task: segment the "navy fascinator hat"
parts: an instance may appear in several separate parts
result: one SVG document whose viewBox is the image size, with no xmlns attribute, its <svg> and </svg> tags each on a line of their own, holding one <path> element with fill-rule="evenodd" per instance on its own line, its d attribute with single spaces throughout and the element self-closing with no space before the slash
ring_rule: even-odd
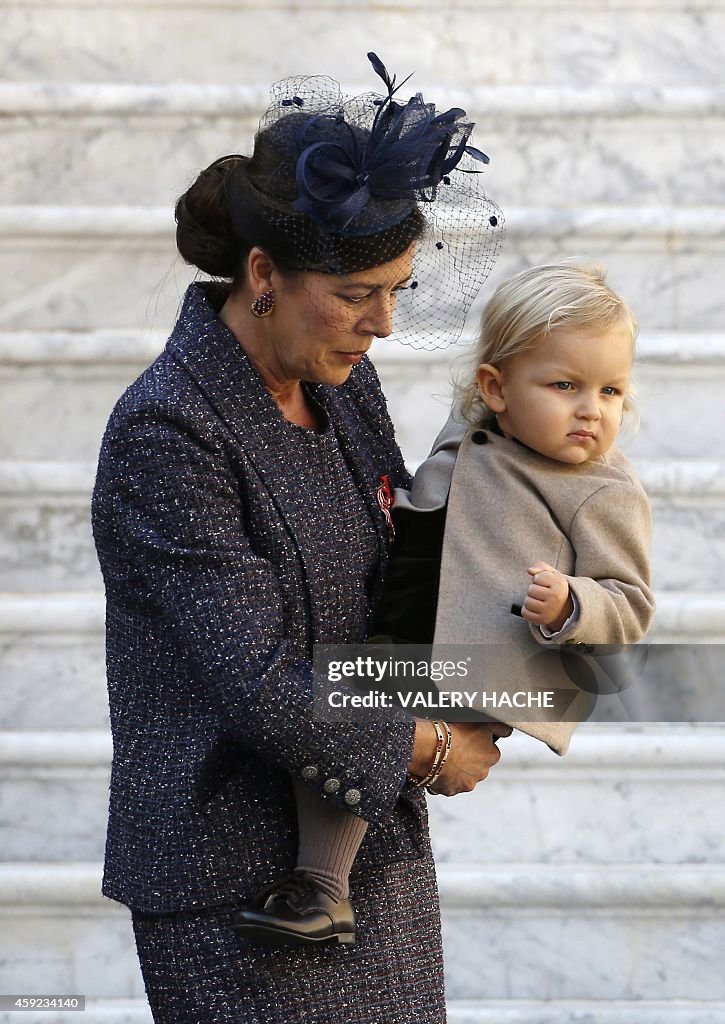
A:
<svg viewBox="0 0 725 1024">
<path fill-rule="evenodd" d="M 231 214 L 240 238 L 255 236 L 249 221 L 253 205 L 280 239 L 275 249 L 287 252 L 286 263 L 297 268 L 344 275 L 391 261 L 415 242 L 413 277 L 398 299 L 393 337 L 416 348 L 444 348 L 459 340 L 468 311 L 495 261 L 503 240 L 503 215 L 482 189 L 481 172 L 490 159 L 469 142 L 474 126 L 459 107 L 440 112 L 418 92 L 404 102 L 398 97 L 408 78 L 397 85 L 377 55 L 371 52 L 367 57 L 386 88 L 383 94 L 368 93 L 345 99 L 337 82 L 326 76 L 296 76 L 277 83 L 271 88 L 271 105 L 261 119 L 255 142 L 255 158 L 262 145 L 268 155 L 264 175 L 255 177 L 255 192 L 262 201 L 251 205 L 243 167 L 230 177 L 227 189 Z"/>
</svg>

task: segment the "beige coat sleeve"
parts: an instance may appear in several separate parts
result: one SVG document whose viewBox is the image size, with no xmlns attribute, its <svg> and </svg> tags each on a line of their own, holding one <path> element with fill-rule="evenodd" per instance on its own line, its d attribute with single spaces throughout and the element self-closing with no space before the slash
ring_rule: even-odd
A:
<svg viewBox="0 0 725 1024">
<path fill-rule="evenodd" d="M 641 640 L 650 626 L 654 612 L 654 601 L 650 585 L 651 509 L 644 490 L 639 486 L 622 482 L 610 484 L 596 491 L 584 501 L 575 514 L 570 528 L 570 538 L 576 557 L 574 574 L 566 576 L 580 607 L 578 620 L 555 638 L 554 642 L 614 645 L 634 644 Z M 537 627 L 531 631 L 539 642 L 549 644 Z"/>
</svg>

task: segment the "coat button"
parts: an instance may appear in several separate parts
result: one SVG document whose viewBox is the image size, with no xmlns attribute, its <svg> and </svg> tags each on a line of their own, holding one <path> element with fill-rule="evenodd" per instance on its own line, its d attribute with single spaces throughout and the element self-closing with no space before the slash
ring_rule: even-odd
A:
<svg viewBox="0 0 725 1024">
<path fill-rule="evenodd" d="M 351 788 L 346 791 L 344 795 L 344 802 L 350 806 L 355 806 L 361 801 L 361 794 L 359 790 L 354 788 Z"/>
<path fill-rule="evenodd" d="M 572 639 L 565 641 L 565 645 L 572 646 L 574 649 L 582 654 L 590 655 L 595 653 L 596 647 L 593 645 L 582 642 L 579 642 Z"/>
<path fill-rule="evenodd" d="M 302 769 L 301 774 L 302 778 L 307 781 L 311 781 L 315 780 L 319 776 L 319 772 L 317 767 L 313 765 L 308 765 Z"/>
<path fill-rule="evenodd" d="M 482 445 L 488 442 L 488 436 L 486 432 L 482 430 L 476 430 L 471 436 L 472 442 L 478 445 Z"/>
<path fill-rule="evenodd" d="M 335 794 L 339 791 L 341 787 L 341 783 L 337 778 L 331 778 L 326 780 L 323 786 L 324 792 L 331 795 Z"/>
</svg>

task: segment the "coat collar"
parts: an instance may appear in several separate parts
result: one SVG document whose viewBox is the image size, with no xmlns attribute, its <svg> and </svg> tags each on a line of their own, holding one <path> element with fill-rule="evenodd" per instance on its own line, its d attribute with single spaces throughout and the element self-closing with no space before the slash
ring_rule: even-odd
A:
<svg viewBox="0 0 725 1024">
<path fill-rule="evenodd" d="M 167 349 L 175 360 L 184 367 L 216 412 L 238 438 L 246 450 L 260 449 L 260 445 L 253 443 L 265 437 L 269 444 L 270 427 L 283 419 L 281 414 L 265 387 L 261 378 L 231 331 L 219 318 L 218 312 L 228 293 L 228 287 L 210 282 L 190 284 L 184 297 L 181 312 L 167 344 Z"/>
</svg>

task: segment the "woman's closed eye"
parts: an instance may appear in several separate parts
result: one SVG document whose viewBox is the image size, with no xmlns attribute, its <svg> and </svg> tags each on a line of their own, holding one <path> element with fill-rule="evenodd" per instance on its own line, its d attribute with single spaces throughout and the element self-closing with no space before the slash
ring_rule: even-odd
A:
<svg viewBox="0 0 725 1024">
<path fill-rule="evenodd" d="M 375 293 L 371 291 L 363 294 L 354 294 L 344 293 L 340 295 L 343 300 L 352 305 L 358 305 L 372 298 Z M 388 298 L 396 302 L 398 293 L 406 289 L 404 285 L 391 289 L 388 294 Z"/>
</svg>

